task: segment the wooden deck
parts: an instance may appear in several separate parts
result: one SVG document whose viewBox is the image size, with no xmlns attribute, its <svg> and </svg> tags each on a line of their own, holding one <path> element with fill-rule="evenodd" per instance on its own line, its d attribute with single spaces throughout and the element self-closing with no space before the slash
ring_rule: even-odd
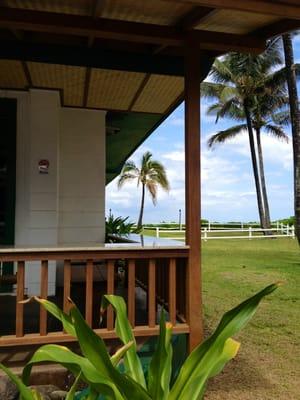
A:
<svg viewBox="0 0 300 400">
<path fill-rule="evenodd" d="M 0 249 L 0 261 L 5 262 L 14 262 L 17 276 L 17 282 L 14 295 L 0 295 L 0 347 L 34 345 L 49 343 L 71 342 L 75 339 L 64 333 L 59 323 L 35 302 L 24 304 L 20 302 L 27 298 L 25 284 L 25 273 L 28 267 L 31 273 L 40 274 L 40 289 L 38 295 L 42 298 L 48 298 L 48 279 L 49 271 L 54 261 L 61 264 L 63 269 L 63 285 L 56 288 L 55 296 L 49 296 L 49 300 L 53 301 L 68 312 L 68 297 L 72 298 L 78 305 L 90 326 L 102 337 L 106 339 L 115 339 L 113 309 L 108 309 L 107 316 L 102 325 L 99 325 L 99 315 L 101 296 L 106 293 L 122 295 L 127 303 L 128 315 L 136 337 L 144 337 L 158 335 L 158 323 L 157 316 L 162 305 L 168 311 L 170 320 L 174 326 L 174 333 L 189 333 L 189 327 L 186 317 L 187 313 L 186 306 L 187 262 L 188 248 L 126 248 L 118 247 L 104 248 L 34 249 Z M 84 271 L 84 278 L 80 281 L 73 281 L 73 277 L 79 269 Z M 104 281 L 96 281 L 95 276 L 95 271 L 103 271 Z M 32 264 L 34 260 L 40 262 Z"/>
</svg>

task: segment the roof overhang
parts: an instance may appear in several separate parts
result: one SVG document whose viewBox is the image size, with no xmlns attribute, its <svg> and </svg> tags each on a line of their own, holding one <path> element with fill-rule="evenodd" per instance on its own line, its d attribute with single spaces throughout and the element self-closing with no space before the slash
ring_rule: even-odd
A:
<svg viewBox="0 0 300 400">
<path fill-rule="evenodd" d="M 62 106 L 107 110 L 107 183 L 118 174 L 124 162 L 141 142 L 156 128 L 184 98 L 184 48 L 187 38 L 192 39 L 201 62 L 202 78 L 206 76 L 215 57 L 229 51 L 258 53 L 264 50 L 266 39 L 284 32 L 300 28 L 300 4 L 298 0 L 155 0 L 148 2 L 129 0 L 70 0 L 29 2 L 25 0 L 4 0 L 0 9 L 0 88 L 24 90 L 31 88 L 44 88 L 60 90 Z"/>
</svg>

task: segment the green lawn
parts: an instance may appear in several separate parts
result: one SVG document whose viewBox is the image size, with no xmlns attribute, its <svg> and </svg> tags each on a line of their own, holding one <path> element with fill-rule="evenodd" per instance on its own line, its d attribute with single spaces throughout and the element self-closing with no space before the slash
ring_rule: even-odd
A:
<svg viewBox="0 0 300 400">
<path fill-rule="evenodd" d="M 239 337 L 242 344 L 238 357 L 226 368 L 224 372 L 210 384 L 207 399 L 212 400 L 230 400 L 300 399 L 299 379 L 300 373 L 300 252 L 295 239 L 258 239 L 256 240 L 217 240 L 202 242 L 203 290 L 205 319 L 208 332 L 215 327 L 221 315 L 246 297 L 270 283 L 277 281 L 285 281 L 284 285 L 263 302 L 256 315 Z"/>
<path fill-rule="evenodd" d="M 251 322 L 238 337 L 242 344 L 238 356 L 225 368 L 224 372 L 214 379 L 209 385 L 205 400 L 300 400 L 300 251 L 296 240 L 289 238 L 280 239 L 226 240 L 213 240 L 202 243 L 203 298 L 206 329 L 206 334 L 210 333 L 215 327 L 223 313 L 268 284 L 283 280 L 285 284 L 269 297 L 264 300 Z"/>
</svg>

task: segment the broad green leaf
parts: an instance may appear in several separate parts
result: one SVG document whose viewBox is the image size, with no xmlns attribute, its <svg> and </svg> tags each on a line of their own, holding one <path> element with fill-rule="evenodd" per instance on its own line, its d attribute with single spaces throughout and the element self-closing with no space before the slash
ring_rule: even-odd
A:
<svg viewBox="0 0 300 400">
<path fill-rule="evenodd" d="M 91 386 L 93 390 L 95 390 L 99 393 L 104 394 L 110 400 L 124 400 L 124 399 L 114 382 L 106 377 L 101 375 L 97 369 L 91 364 L 89 360 L 74 353 L 64 346 L 52 345 L 45 345 L 38 349 L 34 354 L 31 359 L 25 367 L 23 371 L 23 381 L 26 383 L 29 379 L 32 366 L 37 363 L 46 362 L 54 362 L 62 365 L 69 370 L 77 377 L 82 372 L 82 379 Z"/>
<path fill-rule="evenodd" d="M 113 365 L 116 366 L 118 365 L 121 360 L 124 356 L 127 351 L 133 344 L 132 340 L 131 342 L 130 342 L 126 344 L 116 351 L 114 355 L 112 355 L 110 359 Z"/>
<path fill-rule="evenodd" d="M 20 400 L 36 400 L 36 395 L 34 398 L 34 393 L 24 384 L 20 378 L 13 373 L 10 369 L 6 367 L 2 364 L 0 364 L 0 369 L 2 369 L 8 376 L 11 380 L 17 387 L 20 393 Z"/>
<path fill-rule="evenodd" d="M 52 302 L 49 301 L 35 296 L 34 299 L 38 302 L 51 314 L 59 320 L 62 324 L 65 331 L 66 332 L 71 335 L 75 337 L 76 337 L 76 332 L 71 320 L 71 317 L 67 314 L 62 311 L 57 305 Z"/>
<path fill-rule="evenodd" d="M 82 353 L 93 365 L 101 375 L 115 383 L 121 393 L 123 393 L 126 398 L 130 399 L 149 400 L 149 397 L 146 391 L 142 386 L 131 380 L 125 374 L 121 374 L 112 363 L 103 341 L 88 325 L 75 305 L 73 305 L 70 311 L 72 321 L 75 327 L 77 336 Z M 133 344 L 126 350 L 129 351 Z M 126 351 L 125 356 L 126 358 Z"/>
<path fill-rule="evenodd" d="M 185 362 L 181 369 L 178 377 L 170 393 L 169 400 L 197 400 L 201 398 L 206 380 L 218 371 L 220 367 L 220 363 L 227 339 L 239 332 L 253 316 L 262 298 L 271 293 L 278 287 L 278 284 L 272 284 L 228 312 L 224 314 L 216 330 L 212 336 L 194 349 Z M 200 385 L 193 386 L 197 380 Z M 191 394 L 191 387 L 194 387 L 193 392 Z"/>
<path fill-rule="evenodd" d="M 160 324 L 160 335 L 159 335 L 157 347 L 153 356 L 149 367 L 148 384 L 149 393 L 153 399 L 157 399 L 164 400 L 168 398 L 169 392 L 170 382 L 172 370 L 172 346 L 171 342 L 172 334 L 172 325 L 169 323 L 166 324 L 165 319 L 165 315 L 164 310 L 161 315 Z"/>
<path fill-rule="evenodd" d="M 128 344 L 130 342 L 134 343 L 126 353 L 124 357 L 124 364 L 127 372 L 130 377 L 145 388 L 146 388 L 146 384 L 144 375 L 140 359 L 138 359 L 136 342 L 133 334 L 132 329 L 127 317 L 127 311 L 125 302 L 123 298 L 119 296 L 110 295 L 106 295 L 102 297 L 102 302 L 101 306 L 102 314 L 106 308 L 111 304 L 114 309 L 116 313 L 116 320 L 115 324 L 116 332 L 121 340 L 124 344 Z"/>
<path fill-rule="evenodd" d="M 53 303 L 49 301 L 35 296 L 34 299 L 38 302 L 50 313 L 61 322 L 65 331 L 71 335 L 75 337 L 77 337 L 76 335 L 76 331 L 73 324 L 70 316 L 65 313 L 58 307 Z M 123 357 L 128 348 L 132 345 L 132 341 L 118 350 L 111 358 L 113 365 L 117 365 L 119 362 Z"/>
<path fill-rule="evenodd" d="M 230 338 L 226 340 L 224 347 L 219 360 L 215 363 L 215 367 L 211 369 L 210 374 L 209 372 L 209 377 L 212 377 L 220 373 L 223 369 L 226 363 L 235 357 L 240 347 L 240 343 L 231 338 Z"/>
<path fill-rule="evenodd" d="M 185 389 L 185 393 L 178 397 L 178 400 L 193 399 L 202 399 L 206 388 L 206 384 L 208 377 L 212 377 L 216 375 L 221 372 L 224 367 L 226 363 L 236 356 L 237 353 L 240 346 L 240 343 L 230 338 L 226 340 L 225 345 L 222 352 L 219 356 L 214 358 L 211 363 L 211 368 L 210 370 L 207 368 L 203 370 L 203 373 L 196 376 L 193 379 Z M 196 394 L 197 397 L 195 397 L 195 392 Z"/>
<path fill-rule="evenodd" d="M 66 400 L 74 400 L 75 395 L 77 387 L 79 383 L 82 376 L 82 375 L 81 371 L 77 376 L 67 395 L 65 399 Z"/>
<path fill-rule="evenodd" d="M 40 393 L 36 391 L 31 389 L 32 391 L 34 400 L 44 400 L 44 399 Z"/>
</svg>

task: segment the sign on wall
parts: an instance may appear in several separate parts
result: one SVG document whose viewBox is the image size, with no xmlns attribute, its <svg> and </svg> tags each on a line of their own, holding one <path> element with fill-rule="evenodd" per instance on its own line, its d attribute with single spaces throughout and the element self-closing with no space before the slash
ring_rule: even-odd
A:
<svg viewBox="0 0 300 400">
<path fill-rule="evenodd" d="M 49 164 L 50 166 L 49 160 L 43 159 L 39 161 L 38 166 L 38 170 L 40 174 L 48 174 L 49 172 Z"/>
</svg>

